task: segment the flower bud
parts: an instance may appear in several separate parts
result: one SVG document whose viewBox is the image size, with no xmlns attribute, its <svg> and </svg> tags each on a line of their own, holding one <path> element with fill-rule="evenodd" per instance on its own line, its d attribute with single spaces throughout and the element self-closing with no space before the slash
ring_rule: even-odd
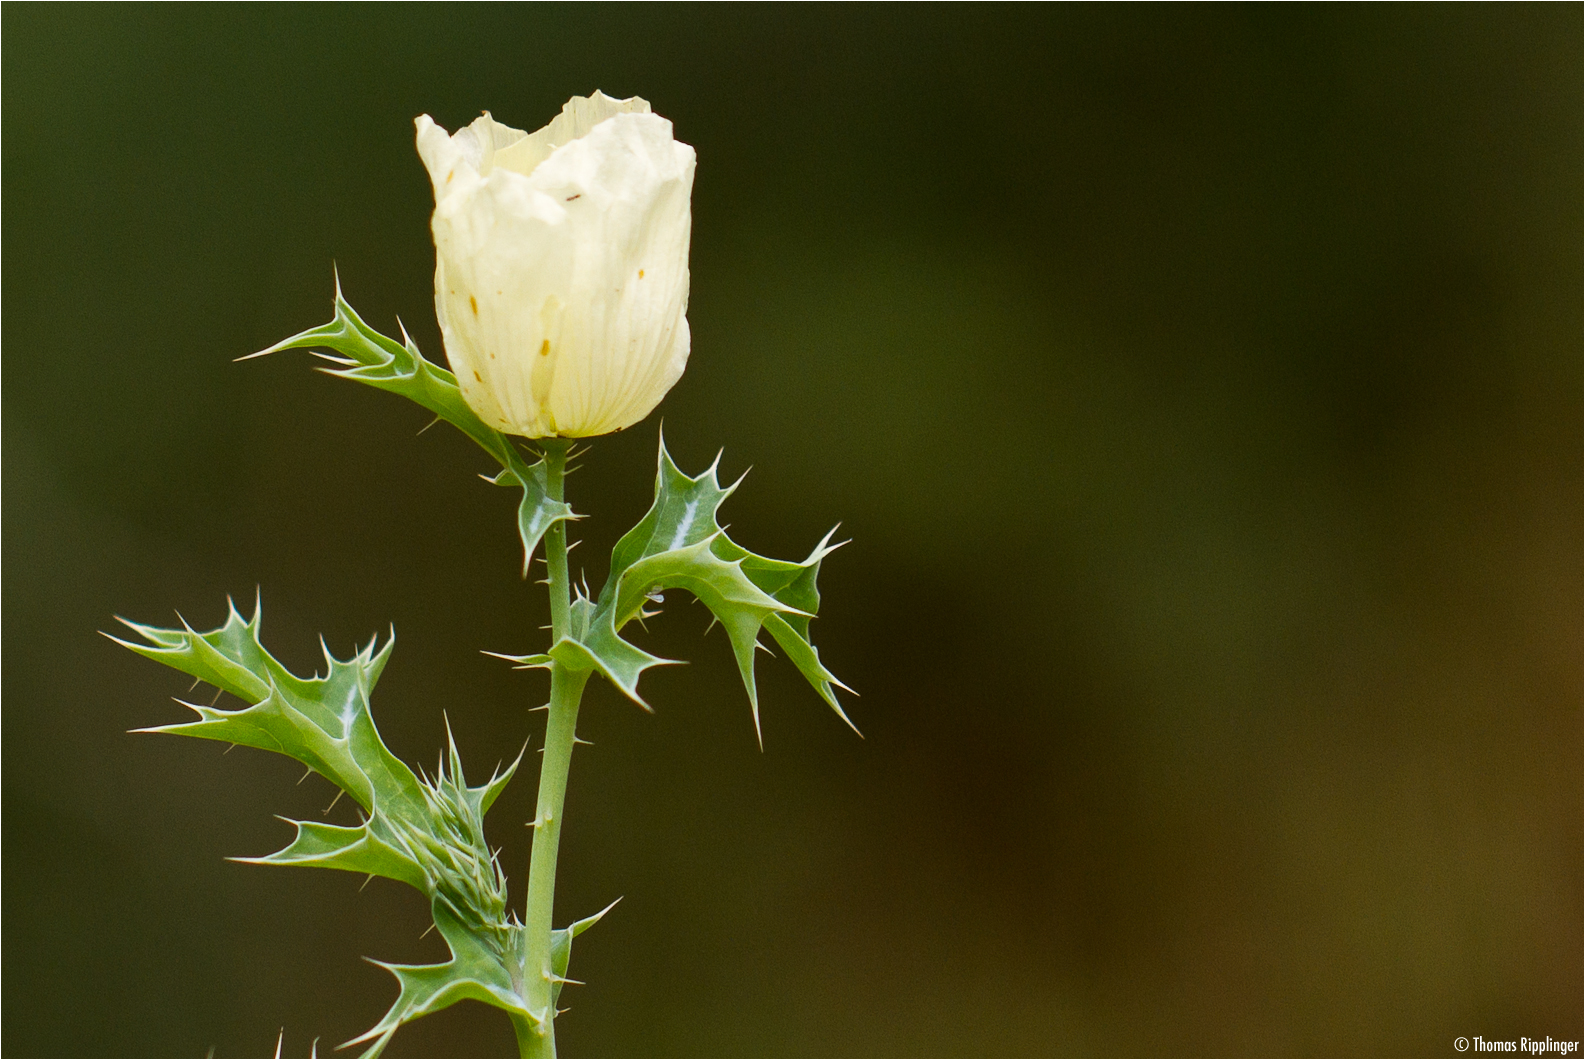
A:
<svg viewBox="0 0 1585 1060">
<path fill-rule="evenodd" d="M 631 426 L 650 412 L 683 373 L 691 346 L 686 313 L 694 149 L 673 139 L 671 122 L 651 113 L 644 99 L 615 100 L 597 91 L 591 97 L 574 97 L 551 123 L 531 135 L 496 122 L 487 113 L 451 136 L 424 114 L 416 119 L 418 151 L 430 174 L 436 199 L 432 228 L 436 249 L 436 309 L 449 362 L 468 405 L 492 428 L 528 437 L 600 435 Z"/>
</svg>

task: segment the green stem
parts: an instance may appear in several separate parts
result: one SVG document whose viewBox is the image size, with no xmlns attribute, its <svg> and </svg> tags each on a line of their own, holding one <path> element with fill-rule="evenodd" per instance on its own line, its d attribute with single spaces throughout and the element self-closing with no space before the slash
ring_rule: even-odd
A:
<svg viewBox="0 0 1585 1060">
<path fill-rule="evenodd" d="M 547 562 L 553 641 L 569 633 L 570 609 L 570 584 L 567 559 L 566 522 L 558 521 L 551 525 L 544 538 Z M 570 443 L 568 439 L 548 438 L 541 441 L 547 468 L 547 491 L 551 500 L 559 502 L 564 500 L 564 485 L 565 469 Z"/>
<path fill-rule="evenodd" d="M 521 1056 L 555 1057 L 552 944 L 555 879 L 562 814 L 580 700 L 589 672 L 571 672 L 558 663 L 552 667 L 549 712 L 535 815 L 525 922 L 526 943 L 523 996 L 531 1011 L 544 1014 L 539 1023 L 519 1030 Z M 556 522 L 544 536 L 549 577 L 553 643 L 570 632 L 570 590 L 565 522 Z M 569 439 L 545 439 L 543 445 L 547 467 L 550 498 L 563 500 L 563 482 Z"/>
<path fill-rule="evenodd" d="M 521 1057 L 529 1057 L 537 1055 L 535 1051 L 539 1047 L 536 1029 L 533 1023 L 526 1018 L 516 1014 L 509 1013 Z"/>
</svg>

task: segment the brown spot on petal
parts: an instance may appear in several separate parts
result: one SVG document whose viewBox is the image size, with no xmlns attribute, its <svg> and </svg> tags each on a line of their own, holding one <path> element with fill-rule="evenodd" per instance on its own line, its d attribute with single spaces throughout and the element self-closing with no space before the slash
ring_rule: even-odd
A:
<svg viewBox="0 0 1585 1060">
<path fill-rule="evenodd" d="M 642 279 L 646 273 L 641 268 L 638 272 L 638 278 Z"/>
<path fill-rule="evenodd" d="M 482 383 L 482 378 L 479 374 L 475 368 L 472 373 L 477 381 Z"/>
<path fill-rule="evenodd" d="M 476 317 L 478 314 L 478 308 L 476 298 L 470 294 L 469 302 L 473 313 Z"/>
<path fill-rule="evenodd" d="M 545 339 L 538 354 L 543 357 L 548 356 L 550 352 L 551 344 L 549 339 Z"/>
</svg>

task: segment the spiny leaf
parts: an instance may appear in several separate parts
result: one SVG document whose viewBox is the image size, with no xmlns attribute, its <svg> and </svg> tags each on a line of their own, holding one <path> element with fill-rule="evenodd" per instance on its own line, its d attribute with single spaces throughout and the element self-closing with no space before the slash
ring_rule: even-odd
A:
<svg viewBox="0 0 1585 1060">
<path fill-rule="evenodd" d="M 557 1002 L 569 967 L 572 940 L 597 923 L 620 902 L 619 898 L 599 912 L 575 922 L 566 928 L 553 930 L 551 952 L 552 968 L 557 980 L 551 988 L 552 1005 Z"/>
<path fill-rule="evenodd" d="M 424 871 L 416 862 L 395 845 L 379 836 L 367 821 L 357 827 L 344 827 L 309 821 L 287 820 L 297 828 L 297 836 L 286 848 L 264 857 L 228 859 L 239 863 L 329 868 L 396 879 L 422 891 L 429 886 Z"/>
<path fill-rule="evenodd" d="M 376 1054 L 400 1024 L 468 996 L 505 1008 L 516 1021 L 527 1010 L 512 984 L 522 979 L 521 925 L 506 910 L 507 884 L 483 833 L 483 817 L 516 770 L 521 757 L 481 786 L 469 786 L 448 723 L 446 752 L 431 779 L 417 775 L 385 747 L 370 713 L 369 695 L 388 658 L 393 640 L 377 651 L 374 640 L 348 660 L 338 660 L 325 649 L 326 675 L 303 679 L 289 672 L 261 646 L 261 608 L 245 620 L 232 604 L 223 626 L 201 634 L 186 624 L 173 630 L 124 621 L 146 644 L 111 638 L 132 650 L 229 691 L 250 705 L 234 710 L 188 704 L 199 720 L 143 730 L 240 743 L 288 755 L 325 776 L 357 801 L 365 817 L 356 827 L 295 820 L 296 836 L 285 848 L 264 857 L 234 859 L 256 864 L 325 868 L 386 877 L 411 885 L 430 898 L 436 921 L 454 954 L 452 963 L 422 968 L 390 966 L 404 987 L 399 1001 L 371 1033 Z"/>
<path fill-rule="evenodd" d="M 416 776 L 383 746 L 369 713 L 368 697 L 394 646 L 394 635 L 377 654 L 374 639 L 350 660 L 338 660 L 325 651 L 327 674 L 304 680 L 290 673 L 263 649 L 259 639 L 262 610 L 256 605 L 253 619 L 244 620 L 232 602 L 225 625 L 206 633 L 197 633 L 184 623 L 182 630 L 157 628 L 120 620 L 151 643 L 144 645 L 112 637 L 118 644 L 223 689 L 253 705 L 237 711 L 187 704 L 200 720 L 139 730 L 186 735 L 255 747 L 289 755 L 315 770 L 352 796 L 368 814 L 375 810 L 377 780 L 385 812 L 401 807 L 415 812 L 422 804 Z"/>
<path fill-rule="evenodd" d="M 555 661 L 575 672 L 596 670 L 647 711 L 652 710 L 638 694 L 637 686 L 640 675 L 650 667 L 675 664 L 675 660 L 666 660 L 650 654 L 622 639 L 614 626 L 609 612 L 596 612 L 583 629 L 575 622 L 573 634 L 558 641 L 548 654 Z"/>
<path fill-rule="evenodd" d="M 329 323 L 307 330 L 242 360 L 290 349 L 329 348 L 340 356 L 318 355 L 335 366 L 321 369 L 331 375 L 366 384 L 407 397 L 458 428 L 494 458 L 503 470 L 489 481 L 499 485 L 521 488 L 523 495 L 519 507 L 518 526 L 524 549 L 523 572 L 527 573 L 534 551 L 544 534 L 554 522 L 578 518 L 566 503 L 550 499 L 545 461 L 529 464 L 514 443 L 505 435 L 485 424 L 465 402 L 452 372 L 426 360 L 404 328 L 402 343 L 382 334 L 366 324 L 343 298 L 338 276 L 335 297 L 335 316 Z"/>
<path fill-rule="evenodd" d="M 518 512 L 518 529 L 525 548 L 523 574 L 527 575 L 536 545 L 555 522 L 579 518 L 565 502 L 551 500 L 549 495 L 548 466 L 542 458 L 524 470 L 520 468 L 506 468 L 489 481 L 496 485 L 507 487 L 518 486 L 522 491 Z M 517 463 L 523 463 L 513 450 Z"/>
<path fill-rule="evenodd" d="M 362 1056 L 377 1057 L 402 1024 L 429 1014 L 465 999 L 478 1000 L 505 1010 L 516 1024 L 540 1025 L 548 1013 L 529 1010 L 513 980 L 500 976 L 501 962 L 496 953 L 456 919 L 447 908 L 437 902 L 431 913 L 452 955 L 449 961 L 431 965 L 399 965 L 373 961 L 393 974 L 400 984 L 399 997 L 379 1023 L 363 1034 L 343 1044 L 342 1048 L 373 1040 L 373 1044 Z M 621 899 L 616 900 L 597 913 L 552 932 L 551 960 L 553 977 L 551 999 L 554 1006 L 566 982 L 572 940 L 602 919 Z M 526 952 L 523 928 L 516 926 L 500 940 L 503 948 L 514 954 L 520 967 Z"/>
<path fill-rule="evenodd" d="M 399 996 L 381 1020 L 367 1032 L 342 1044 L 341 1049 L 373 1040 L 363 1057 L 378 1057 L 400 1026 L 466 999 L 478 1000 L 502 1009 L 515 1019 L 540 1024 L 548 1013 L 529 1011 L 508 969 L 509 960 L 522 967 L 523 928 L 514 925 L 506 938 L 506 953 L 464 925 L 443 902 L 437 899 L 432 903 L 432 916 L 452 956 L 448 961 L 431 965 L 404 965 L 372 961 L 395 975 L 400 986 Z"/>
<path fill-rule="evenodd" d="M 755 555 L 731 540 L 718 521 L 718 509 L 738 484 L 722 488 L 716 474 L 719 459 L 699 475 L 690 477 L 677 468 L 661 439 L 655 495 L 651 510 L 614 546 L 610 574 L 596 602 L 578 601 L 571 632 L 550 648 L 549 657 L 572 670 L 597 670 L 642 707 L 637 681 L 646 669 L 669 662 L 641 650 L 620 636 L 624 625 L 641 614 L 645 603 L 667 588 L 687 589 L 711 610 L 728 634 L 751 705 L 757 734 L 759 722 L 754 660 L 760 629 L 767 629 L 801 673 L 844 721 L 853 726 L 838 704 L 834 688 L 846 688 L 822 664 L 810 640 L 809 624 L 821 603 L 816 582 L 821 561 L 834 549 L 829 533 L 801 564 Z"/>
</svg>

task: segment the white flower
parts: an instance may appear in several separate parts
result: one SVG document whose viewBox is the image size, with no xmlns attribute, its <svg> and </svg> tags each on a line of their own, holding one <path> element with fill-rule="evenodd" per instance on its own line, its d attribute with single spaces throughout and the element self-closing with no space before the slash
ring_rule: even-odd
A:
<svg viewBox="0 0 1585 1060">
<path fill-rule="evenodd" d="M 574 97 L 550 124 L 531 135 L 498 123 L 487 113 L 452 136 L 425 115 L 416 118 L 418 150 L 431 176 L 436 202 L 432 225 L 437 254 L 436 307 L 448 358 L 468 405 L 492 428 L 527 437 L 599 435 L 628 427 L 646 416 L 680 377 L 691 345 L 686 313 L 694 149 L 673 139 L 671 125 L 638 97 L 617 101 L 597 91 L 591 97 Z"/>
</svg>

